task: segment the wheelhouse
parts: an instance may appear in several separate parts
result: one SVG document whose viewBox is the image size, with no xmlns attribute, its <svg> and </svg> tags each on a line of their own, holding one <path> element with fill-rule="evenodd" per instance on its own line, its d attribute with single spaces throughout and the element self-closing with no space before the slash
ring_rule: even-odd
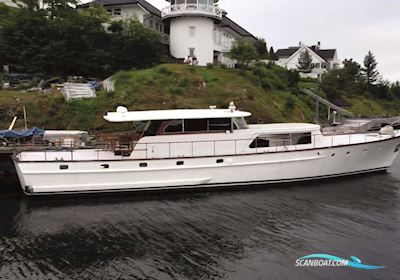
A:
<svg viewBox="0 0 400 280">
<path fill-rule="evenodd" d="M 194 134 L 201 133 L 223 133 L 232 132 L 235 130 L 247 129 L 248 127 L 246 122 L 243 117 L 239 117 L 235 118 L 211 118 L 189 119 L 154 120 L 148 122 L 144 131 L 142 137 L 150 136 L 163 135 Z"/>
<path fill-rule="evenodd" d="M 228 109 L 185 109 L 181 110 L 147 111 L 130 112 L 124 107 L 118 107 L 116 112 L 110 112 L 104 117 L 107 121 L 114 122 L 148 122 L 141 137 L 151 136 L 182 134 L 217 133 L 233 132 L 235 130 L 242 130 L 248 128 L 245 118 L 252 115 L 247 112 L 238 111 L 232 102 Z"/>
</svg>

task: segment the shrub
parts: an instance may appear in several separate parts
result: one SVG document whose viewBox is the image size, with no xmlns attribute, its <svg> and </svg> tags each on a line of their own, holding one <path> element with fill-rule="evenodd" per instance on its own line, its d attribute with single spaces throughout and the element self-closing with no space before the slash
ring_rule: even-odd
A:
<svg viewBox="0 0 400 280">
<path fill-rule="evenodd" d="M 158 69 L 158 72 L 161 74 L 168 75 L 168 76 L 172 74 L 172 71 L 168 69 L 168 68 L 164 66 L 160 66 Z"/>
</svg>

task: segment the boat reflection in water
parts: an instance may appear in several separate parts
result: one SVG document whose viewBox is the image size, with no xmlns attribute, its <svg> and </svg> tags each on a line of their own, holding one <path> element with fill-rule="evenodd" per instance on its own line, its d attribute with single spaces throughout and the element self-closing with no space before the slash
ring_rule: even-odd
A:
<svg viewBox="0 0 400 280">
<path fill-rule="evenodd" d="M 388 174 L 374 174 L 344 179 L 303 184 L 230 192 L 162 194 L 143 196 L 139 199 L 136 195 L 112 196 L 45 198 L 41 197 L 2 199 L 4 206 L 0 240 L 1 260 L 0 275 L 9 279 L 29 277 L 47 278 L 114 279 L 255 279 L 270 276 L 274 279 L 305 279 L 311 275 L 327 279 L 340 275 L 342 279 L 359 279 L 361 272 L 352 270 L 313 270 L 312 272 L 294 267 L 294 260 L 308 253 L 325 252 L 347 257 L 351 254 L 367 258 L 369 262 L 386 265 L 379 278 L 386 279 L 393 273 L 399 251 L 398 238 L 400 231 L 398 220 L 400 209 L 399 193 L 400 179 L 397 175 L 400 165 L 397 161 L 395 170 Z M 381 240 L 376 236 L 385 236 Z"/>
</svg>

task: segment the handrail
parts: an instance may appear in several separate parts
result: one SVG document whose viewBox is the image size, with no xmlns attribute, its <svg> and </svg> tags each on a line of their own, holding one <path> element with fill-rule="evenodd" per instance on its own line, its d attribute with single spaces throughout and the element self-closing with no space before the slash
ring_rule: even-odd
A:
<svg viewBox="0 0 400 280">
<path fill-rule="evenodd" d="M 257 140 L 255 148 L 250 148 L 250 145 L 256 138 L 213 140 L 162 142 L 150 142 L 142 143 L 139 141 L 132 141 L 128 145 L 124 145 L 126 151 L 130 151 L 129 156 L 122 153 L 118 156 L 114 153 L 113 158 L 100 155 L 105 152 L 122 151 L 117 149 L 106 149 L 113 146 L 109 143 L 85 148 L 78 149 L 72 145 L 69 147 L 45 147 L 41 146 L 41 149 L 35 151 L 31 145 L 27 151 L 38 152 L 43 152 L 44 161 L 80 161 L 77 151 L 86 149 L 94 151 L 95 160 L 102 160 L 133 159 L 138 160 L 174 158 L 190 158 L 194 158 L 204 156 L 233 156 L 251 154 L 257 154 L 298 151 L 345 146 L 349 145 L 366 143 L 369 137 L 376 137 L 377 140 L 369 141 L 372 142 L 387 139 L 376 133 L 372 134 L 356 134 L 360 136 L 355 138 L 355 134 L 326 136 L 319 134 L 311 135 L 311 143 L 301 144 L 293 142 L 289 139 L 273 139 L 266 137 L 257 137 L 258 139 L 273 140 L 272 145 L 267 147 L 259 147 Z M 166 144 L 168 149 L 158 153 L 166 156 L 160 157 L 152 155 L 155 149 L 165 148 Z M 202 143 L 207 143 L 211 146 L 204 151 L 204 146 L 196 150 L 195 146 Z M 323 142 L 317 143 L 316 137 L 324 137 Z M 132 153 L 136 155 L 142 152 L 144 157 L 132 157 Z M 70 157 L 64 158 L 59 158 L 55 156 L 65 156 L 70 152 Z M 218 153 L 218 143 L 225 146 L 219 146 L 223 152 Z M 174 149 L 174 145 L 181 145 L 186 143 L 186 147 L 179 146 Z M 16 157 L 21 161 L 20 153 L 16 153 Z M 230 147 L 225 143 L 231 143 Z M 187 152 L 183 152 L 186 148 Z M 60 153 L 58 155 L 52 153 Z M 173 154 L 181 154 L 176 156 Z"/>
<path fill-rule="evenodd" d="M 223 14 L 221 9 L 217 7 L 212 5 L 193 3 L 185 3 L 181 4 L 177 4 L 171 5 L 161 10 L 162 16 L 163 18 L 181 14 L 189 13 L 191 14 L 195 13 L 199 13 L 209 15 L 215 17 L 219 19 L 222 19 Z"/>
</svg>

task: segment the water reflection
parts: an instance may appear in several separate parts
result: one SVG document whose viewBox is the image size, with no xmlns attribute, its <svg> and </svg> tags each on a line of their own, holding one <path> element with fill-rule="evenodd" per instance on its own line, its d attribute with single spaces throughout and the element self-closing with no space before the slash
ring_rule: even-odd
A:
<svg viewBox="0 0 400 280">
<path fill-rule="evenodd" d="M 335 271 L 301 270 L 294 268 L 294 259 L 309 253 L 323 252 L 347 256 L 351 254 L 368 258 L 369 262 L 379 265 L 384 260 L 388 268 L 383 272 L 374 272 L 363 278 L 385 276 L 388 280 L 392 274 L 400 252 L 399 235 L 399 215 L 400 163 L 388 174 L 378 174 L 319 182 L 226 192 L 163 194 L 139 197 L 135 194 L 121 196 L 44 198 L 28 198 L 18 195 L 5 195 L 1 196 L 0 276 L 7 278 L 66 278 L 89 279 L 97 278 L 142 279 L 254 279 L 268 275 L 276 279 L 310 278 L 315 275 L 320 279 L 330 279 Z M 357 279 L 361 272 L 348 270 L 339 276 L 343 279 Z"/>
</svg>

